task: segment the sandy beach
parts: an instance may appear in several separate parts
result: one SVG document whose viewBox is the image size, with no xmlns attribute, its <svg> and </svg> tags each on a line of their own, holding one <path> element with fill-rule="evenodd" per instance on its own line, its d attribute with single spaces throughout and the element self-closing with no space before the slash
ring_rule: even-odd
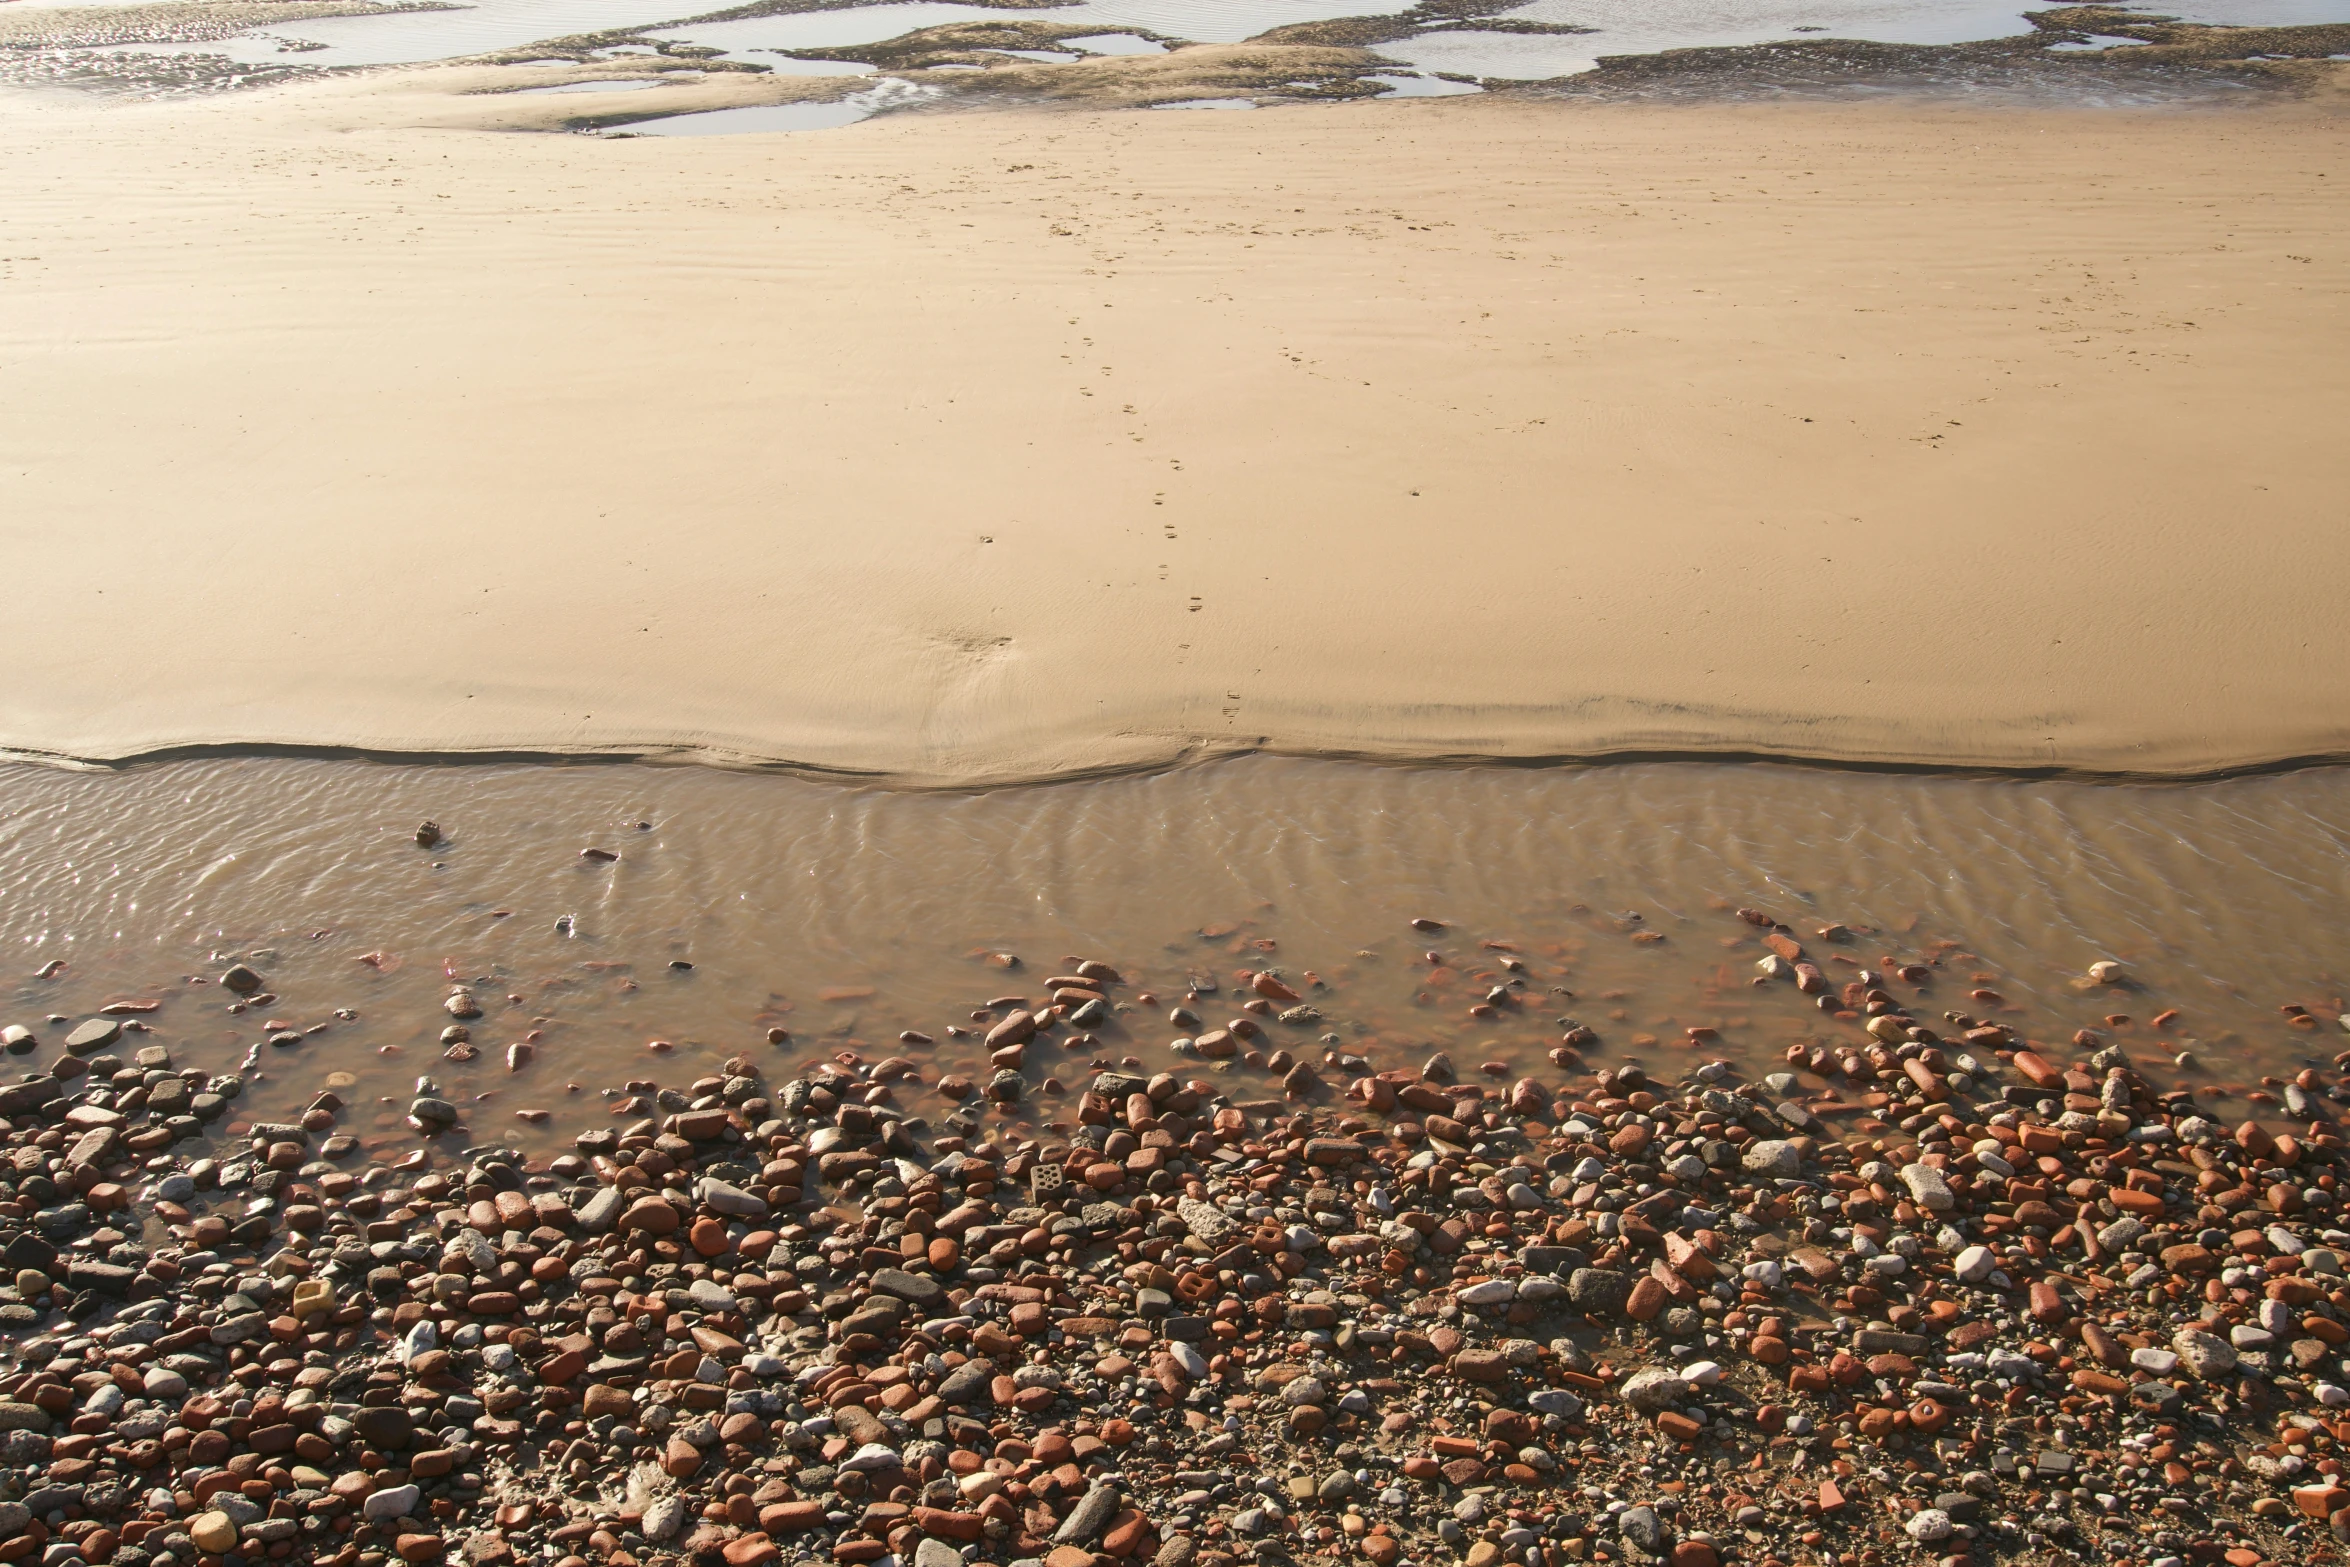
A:
<svg viewBox="0 0 2350 1567">
<path fill-rule="evenodd" d="M 14 609 L 0 767 L 0 1562 L 68 1567 L 2326 1567 L 2350 1547 L 2350 1012 L 2336 911 L 2350 901 L 2350 769 L 2350 727 L 2341 431 L 2350 427 L 2350 22 L 2255 28 L 1845 0 L 1842 15 L 1626 0 L 1591 11 L 1438 0 L 1372 18 L 1195 4 L 1180 36 L 1077 5 L 880 35 L 955 8 L 774 0 L 655 26 L 636 0 L 405 8 L 361 0 L 7 8 L 0 85 L 0 546 Z M 718 108 L 836 129 L 722 137 L 651 119 Z M 1574 63 L 1540 83 L 1372 51 Z M 1753 48 L 1668 48 L 1703 28 L 1758 34 Z"/>
<path fill-rule="evenodd" d="M 1232 114 L 1023 112 L 889 118 L 821 135 L 622 140 L 516 133 L 432 72 L 166 105 L 13 97 L 0 116 L 0 517 L 16 608 L 0 746 L 91 759 L 235 742 L 396 752 L 679 752 L 956 784 L 1142 765 L 1221 748 L 1516 757 L 1688 751 L 2173 774 L 2350 751 L 2350 536 L 2340 526 L 2350 125 L 2324 100 L 2256 111 L 2048 112 L 1922 104 L 1673 107 L 1446 101 Z"/>
</svg>

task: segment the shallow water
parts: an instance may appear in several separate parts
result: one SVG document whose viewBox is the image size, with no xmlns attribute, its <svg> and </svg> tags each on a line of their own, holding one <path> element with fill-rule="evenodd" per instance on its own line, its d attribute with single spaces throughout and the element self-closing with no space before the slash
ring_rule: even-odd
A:
<svg viewBox="0 0 2350 1567">
<path fill-rule="evenodd" d="M 714 48 L 731 53 L 855 46 L 876 42 L 920 29 L 964 22 L 1018 20 L 1018 16 L 980 6 L 918 2 L 759 18 L 658 29 L 649 35 L 665 40 Z"/>
<path fill-rule="evenodd" d="M 2033 30 L 2025 15 L 2041 6 L 2019 7 L 2004 0 L 1951 0 L 1923 6 L 1904 0 L 1677 0 L 1662 6 L 1647 0 L 1535 0 L 1509 14 L 1513 20 L 1535 20 L 1594 29 L 1585 34 L 1532 36 L 1462 29 L 1383 46 L 1380 52 L 1419 68 L 1498 78 L 1538 79 L 1590 71 L 1602 57 L 1654 53 L 1677 48 L 1741 46 L 1806 38 L 1830 38 L 1913 44 L 1946 44 L 2025 35 Z"/>
<path fill-rule="evenodd" d="M 1384 85 L 1388 90 L 1382 97 L 1442 97 L 1476 93 L 1482 90 L 1477 85 L 1408 73 L 1384 73 L 1366 76 L 1363 81 Z"/>
<path fill-rule="evenodd" d="M 2043 7 L 2011 0 L 1534 0 L 1509 16 L 1592 28 L 1581 35 L 1534 35 L 1460 29 L 1387 46 L 1381 52 L 1421 69 L 1524 79 L 1579 73 L 1604 56 L 1826 38 L 1941 45 L 2029 33 L 2026 13 Z M 1408 8 L 1409 0 L 1091 0 L 1034 12 L 1009 12 L 937 0 L 902 0 L 896 3 L 659 29 L 661 37 L 739 53 L 864 45 L 948 22 L 1018 20 L 1137 27 L 1197 43 L 1239 42 L 1276 27 L 1346 16 L 1394 14 Z M 625 27 L 653 28 L 695 14 L 676 0 L 482 0 L 461 10 L 284 23 L 223 43 L 145 46 L 156 52 L 220 54 L 248 64 L 283 63 L 286 43 L 306 45 L 294 58 L 313 67 L 411 63 L 528 46 L 549 39 Z M 2146 11 L 2199 22 L 2261 26 L 2350 21 L 2350 0 L 2200 0 Z"/>
<path fill-rule="evenodd" d="M 1134 27 L 1200 43 L 1239 42 L 1276 27 L 1343 16 L 1394 14 L 1408 8 L 1412 0 L 1093 0 L 1041 10 L 1012 12 L 933 0 L 662 28 L 654 36 L 728 51 L 821 49 L 875 43 L 920 29 L 966 22 L 1036 21 L 1056 25 Z M 1133 39 L 1134 47 L 1096 52 L 1158 52 Z"/>
<path fill-rule="evenodd" d="M 1411 0 L 1086 0 L 1082 4 L 1041 14 L 1047 19 L 1135 27 L 1199 43 L 1241 42 L 1277 27 L 1347 16 L 1391 15 L 1409 9 Z"/>
<path fill-rule="evenodd" d="M 1006 1125 L 1065 1124 L 1073 1103 L 1047 1086 L 1080 1084 L 1096 1061 L 1236 1074 L 1236 1098 L 1279 1096 L 1273 1072 L 1178 1056 L 1167 1012 L 1201 978 L 1219 987 L 1192 1004 L 1209 1027 L 1238 1017 L 1240 975 L 1277 966 L 1326 1018 L 1304 1027 L 1264 1021 L 1270 1041 L 1318 1063 L 1326 1031 L 1379 1067 L 1412 1066 L 1441 1046 L 1469 1079 L 1487 1060 L 1558 1082 L 1546 1055 L 1569 1016 L 1599 1032 L 1591 1065 L 1635 1060 L 1664 1073 L 1716 1052 L 1764 1071 L 1793 1043 L 1864 1043 L 1857 1020 L 1829 1017 L 1787 983 L 1753 984 L 1759 948 L 1737 905 L 1776 912 L 1839 981 L 1886 962 L 1940 959 L 1929 987 L 1889 986 L 1929 1020 L 1948 1008 L 2007 1023 L 2071 1060 L 2073 1030 L 2090 1026 L 2126 1046 L 2156 1082 L 2244 1083 L 2350 1047 L 2332 1019 L 2350 983 L 2340 911 L 2350 891 L 2350 770 L 2164 788 L 1910 777 L 1729 764 L 1442 769 L 1253 758 L 1164 774 L 971 794 L 890 792 L 766 775 L 619 765 L 414 766 L 289 759 L 190 760 L 107 774 L 0 768 L 0 1018 L 35 1028 L 48 1061 L 74 1021 L 115 1000 L 159 1001 L 148 1022 L 182 1065 L 260 1071 L 240 1115 L 294 1113 L 338 1072 L 354 1130 L 384 1151 L 414 1144 L 400 1117 L 420 1073 L 466 1110 L 469 1139 L 547 1150 L 615 1111 L 602 1095 L 638 1078 L 679 1088 L 740 1050 L 777 1075 L 845 1049 L 986 1077 L 975 1031 L 1081 956 L 1116 964 L 1126 1010 L 1084 1048 L 1030 1047 L 1030 1100 Z M 470 1063 L 441 1059 L 451 981 L 472 983 L 484 1006 Z M 206 978 L 241 956 L 265 973 L 278 1000 L 239 1013 Z M 2142 988 L 2087 987 L 2078 976 L 2108 956 L 2126 962 Z M 904 1081 L 898 1102 L 936 1122 L 949 1107 Z M 1510 975 L 1503 958 L 1524 964 L 1514 999 L 1472 1014 Z M 319 1031 L 264 1044 L 268 1021 Z M 414 836 L 428 817 L 447 834 L 429 851 Z M 507 1047 L 528 1040 L 535 1058 L 510 1072 Z M 2312 1008 L 2314 1028 L 2293 1028 L 2285 1004 Z M 1830 921 L 1851 927 L 1850 941 L 1814 939 Z M 2203 1070 L 2174 1069 L 2178 1049 L 2198 1051 Z"/>
<path fill-rule="evenodd" d="M 812 60 L 771 54 L 759 61 L 777 75 L 836 76 L 867 76 L 876 74 L 876 67 L 868 63 L 817 59 Z"/>
<path fill-rule="evenodd" d="M 295 56 L 302 64 L 325 67 L 410 64 L 519 48 L 557 38 L 660 23 L 692 12 L 675 0 L 475 0 L 464 9 L 337 18 L 277 24 L 226 42 L 162 46 L 168 52 L 219 54 L 243 63 L 282 62 L 279 40 L 318 45 Z"/>
<path fill-rule="evenodd" d="M 2177 6 L 2148 4 L 2133 7 L 2150 15 L 2170 17 L 2185 22 L 2222 26 L 2275 27 L 2350 23 L 2350 0 L 2186 0 Z"/>
</svg>

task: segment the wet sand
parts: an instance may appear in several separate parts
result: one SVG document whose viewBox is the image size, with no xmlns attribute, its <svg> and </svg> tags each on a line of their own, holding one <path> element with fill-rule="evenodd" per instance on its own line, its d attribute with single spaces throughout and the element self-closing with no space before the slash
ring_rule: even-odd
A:
<svg viewBox="0 0 2350 1567">
<path fill-rule="evenodd" d="M 1797 929 L 1838 985 L 1919 963 L 1926 982 L 1884 982 L 1931 1017 L 1966 1010 L 2063 1057 L 2082 1036 L 2123 1047 L 2150 1084 L 2195 1092 L 2219 1119 L 2300 1127 L 2278 1084 L 2349 1049 L 2336 909 L 2350 893 L 2350 771 L 2327 769 L 2182 787 L 1919 777 L 1693 763 L 1575 769 L 1398 767 L 1254 757 L 1157 775 L 972 793 L 864 788 L 701 768 L 383 765 L 298 759 L 210 759 L 96 774 L 0 767 L 0 1024 L 24 1024 L 39 1067 L 81 1019 L 125 1001 L 185 1067 L 254 1073 L 249 1113 L 293 1120 L 323 1086 L 344 1095 L 354 1136 L 405 1146 L 404 1107 L 422 1073 L 467 1112 L 473 1136 L 548 1154 L 625 1098 L 631 1080 L 688 1081 L 746 1050 L 774 1071 L 812 1069 L 842 1051 L 918 1062 L 898 1101 L 936 1125 L 957 1108 L 934 1091 L 945 1076 L 985 1082 L 990 1005 L 1097 955 L 1128 977 L 1116 1014 L 1027 1059 L 1029 1098 L 987 1118 L 1020 1135 L 1062 1134 L 1089 1062 L 1206 1073 L 1240 1101 L 1279 1100 L 1290 1059 L 1331 1073 L 1331 1050 L 1414 1069 L 1430 1050 L 1549 1082 L 1572 1023 L 1592 1067 L 1636 1065 L 1664 1077 L 1717 1057 L 1757 1080 L 1853 1031 L 1811 996 L 1760 978 L 1764 946 L 1736 908 L 1770 909 Z M 1235 975 L 1270 964 L 1293 976 L 1320 1016 L 1263 1023 L 1262 1059 L 1188 1057 L 1175 1042 L 1247 1017 Z M 249 1007 L 198 979 L 239 958 L 265 972 L 277 999 Z M 468 985 L 485 1013 L 452 1059 L 441 1041 L 451 985 Z M 1832 1072 L 1803 1080 L 1858 1131 L 1866 1108 Z M 2085 982 L 2101 958 L 2128 965 L 2124 986 Z"/>
<path fill-rule="evenodd" d="M 1414 756 L 1715 752 L 2175 773 L 2350 751 L 2350 636 L 2337 462 L 2346 412 L 2344 122 L 2320 103 L 2269 111 L 2063 114 L 1925 106 L 1631 108 L 1445 101 L 1237 115 L 1028 113 L 899 118 L 814 136 L 611 141 L 454 128 L 568 111 L 565 98 L 454 98 L 431 72 L 174 105 L 0 104 L 0 499 L 16 613 L 0 743 L 31 754 L 110 758 L 226 742 L 420 752 L 692 753 L 948 783 L 1054 776 L 1238 747 Z"/>
</svg>

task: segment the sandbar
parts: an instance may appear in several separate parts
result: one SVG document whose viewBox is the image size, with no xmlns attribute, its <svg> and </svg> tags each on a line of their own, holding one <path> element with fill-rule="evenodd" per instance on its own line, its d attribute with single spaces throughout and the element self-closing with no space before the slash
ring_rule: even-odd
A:
<svg viewBox="0 0 2350 1567">
<path fill-rule="evenodd" d="M 2350 127 L 2334 94 L 2266 108 L 2070 111 L 1926 102 L 1639 105 L 1457 99 L 1210 113 L 1054 109 L 898 115 L 819 134 L 629 139 L 516 133 L 429 70 L 146 105 L 24 94 L 0 105 L 0 522 L 13 614 L 0 749 L 108 761 L 204 747 L 683 756 L 949 786 L 1081 774 L 1249 748 L 1403 758 L 1725 752 L 1857 763 L 2180 775 L 2350 753 L 2350 553 L 2341 464 L 2350 415 Z"/>
</svg>

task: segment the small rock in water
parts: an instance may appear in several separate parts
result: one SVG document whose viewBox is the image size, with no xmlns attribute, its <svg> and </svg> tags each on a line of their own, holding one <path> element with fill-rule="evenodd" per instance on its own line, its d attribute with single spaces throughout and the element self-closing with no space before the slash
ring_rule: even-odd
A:
<svg viewBox="0 0 2350 1567">
<path fill-rule="evenodd" d="M 438 1131 L 456 1125 L 459 1119 L 457 1107 L 445 1100 L 430 1096 L 419 1096 L 412 1101 L 409 1110 L 410 1118 L 421 1127 Z"/>
</svg>

